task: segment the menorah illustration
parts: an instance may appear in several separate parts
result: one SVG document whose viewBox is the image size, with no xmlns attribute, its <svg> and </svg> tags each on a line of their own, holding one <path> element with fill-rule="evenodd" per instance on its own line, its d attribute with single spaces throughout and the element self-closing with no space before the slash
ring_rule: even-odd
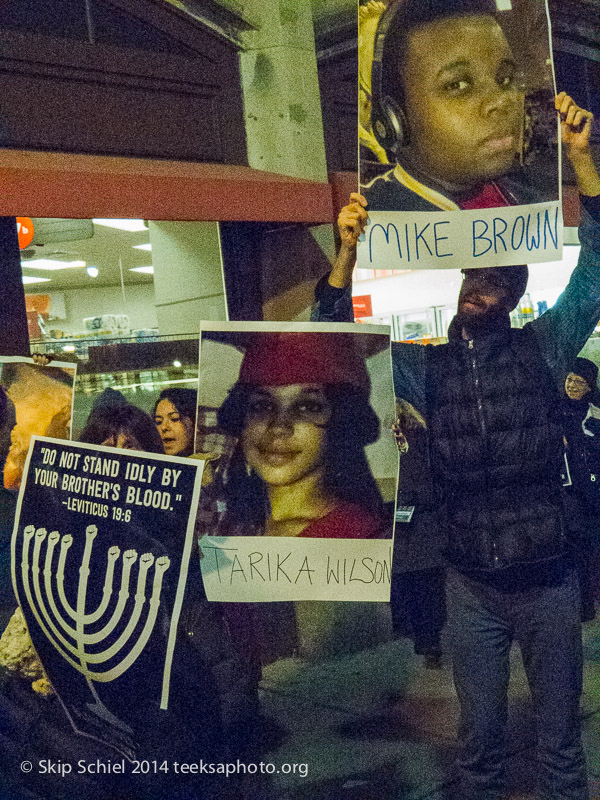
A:
<svg viewBox="0 0 600 800">
<path fill-rule="evenodd" d="M 94 541 L 98 533 L 96 525 L 86 527 L 86 540 L 79 572 L 76 608 L 70 604 L 65 594 L 64 579 L 68 552 L 73 542 L 73 535 L 53 531 L 48 535 L 46 529 L 28 525 L 24 530 L 21 570 L 23 588 L 29 605 L 41 630 L 63 658 L 84 676 L 95 701 L 94 710 L 108 720 L 125 728 L 101 702 L 92 682 L 109 682 L 118 678 L 137 660 L 147 643 L 156 622 L 164 574 L 171 564 L 167 555 L 155 559 L 153 553 L 144 553 L 139 557 L 135 549 L 129 549 L 123 553 L 120 585 L 117 601 L 111 614 L 107 614 L 113 592 L 115 567 L 121 555 L 119 546 L 108 547 L 102 597 L 96 609 L 90 612 L 86 611 L 90 562 Z M 132 571 L 137 560 L 138 569 L 133 608 L 126 621 L 124 614 L 130 594 Z M 89 652 L 90 646 L 104 643 L 120 624 L 122 630 L 114 642 L 99 652 Z M 146 586 L 153 564 L 154 574 L 150 598 L 147 603 Z M 53 586 L 55 552 L 60 542 L 60 551 L 55 575 L 58 599 Z M 42 586 L 40 565 L 42 546 L 47 541 L 44 561 Z M 134 641 L 133 634 L 143 620 L 143 626 Z M 95 624 L 103 625 L 94 632 L 86 632 Z M 101 667 L 109 660 L 112 665 L 105 669 Z"/>
</svg>

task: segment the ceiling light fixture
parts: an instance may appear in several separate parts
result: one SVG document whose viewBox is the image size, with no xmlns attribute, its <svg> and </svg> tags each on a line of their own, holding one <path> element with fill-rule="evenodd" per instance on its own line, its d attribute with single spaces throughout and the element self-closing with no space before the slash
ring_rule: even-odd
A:
<svg viewBox="0 0 600 800">
<path fill-rule="evenodd" d="M 21 266 L 24 268 L 30 268 L 53 271 L 71 268 L 86 267 L 86 262 L 82 260 L 68 261 L 62 261 L 55 259 L 33 259 L 26 261 L 21 261 Z"/>
<path fill-rule="evenodd" d="M 50 282 L 52 279 L 42 277 L 30 276 L 22 276 L 22 280 L 23 284 L 31 284 L 45 282 Z"/>
<path fill-rule="evenodd" d="M 144 244 L 136 245 L 132 246 L 134 250 L 135 249 L 138 249 L 147 251 L 151 251 L 152 249 L 152 244 L 150 243 L 146 243 Z"/>
<path fill-rule="evenodd" d="M 154 274 L 154 267 L 152 266 L 139 266 L 141 267 L 130 268 L 129 271 L 132 271 L 147 274 Z"/>
<path fill-rule="evenodd" d="M 87 273 L 89 277 L 95 278 L 98 276 L 99 272 L 98 268 L 95 266 L 88 266 L 86 270 Z"/>
<path fill-rule="evenodd" d="M 130 232 L 137 232 L 147 230 L 147 228 L 143 220 L 139 219 L 102 219 L 96 218 L 91 220 L 96 225 L 108 227 Z"/>
</svg>

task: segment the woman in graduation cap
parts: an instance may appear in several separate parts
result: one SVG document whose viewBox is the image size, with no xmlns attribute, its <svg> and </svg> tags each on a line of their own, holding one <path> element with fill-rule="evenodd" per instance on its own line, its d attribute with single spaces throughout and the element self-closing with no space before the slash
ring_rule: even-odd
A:
<svg viewBox="0 0 600 800">
<path fill-rule="evenodd" d="M 218 412 L 218 422 L 221 429 L 237 438 L 238 443 L 224 479 L 226 512 L 220 533 L 323 538 L 374 538 L 389 535 L 382 520 L 383 502 L 365 454 L 365 446 L 376 441 L 379 435 L 379 421 L 369 402 L 370 381 L 364 358 L 356 349 L 355 336 L 347 333 L 285 332 L 261 332 L 252 335 L 245 353 L 238 379 Z"/>
</svg>

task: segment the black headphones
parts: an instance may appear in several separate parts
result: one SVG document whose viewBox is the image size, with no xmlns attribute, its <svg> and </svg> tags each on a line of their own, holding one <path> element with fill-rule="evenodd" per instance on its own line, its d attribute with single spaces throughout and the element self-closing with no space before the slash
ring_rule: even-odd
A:
<svg viewBox="0 0 600 800">
<path fill-rule="evenodd" d="M 387 152 L 397 156 L 400 149 L 409 143 L 409 129 L 406 114 L 395 99 L 385 93 L 383 69 L 383 58 L 386 36 L 388 31 L 402 7 L 402 0 L 393 0 L 383 13 L 378 24 L 375 36 L 371 74 L 371 100 L 372 104 L 371 117 L 372 130 L 378 142 Z"/>
</svg>

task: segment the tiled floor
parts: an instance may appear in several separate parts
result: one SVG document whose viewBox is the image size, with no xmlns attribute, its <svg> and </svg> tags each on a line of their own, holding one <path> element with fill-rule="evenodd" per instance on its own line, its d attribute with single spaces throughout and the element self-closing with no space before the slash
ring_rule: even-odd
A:
<svg viewBox="0 0 600 800">
<path fill-rule="evenodd" d="M 278 774 L 271 795 L 279 800 L 459 800 L 452 768 L 458 711 L 449 664 L 439 671 L 424 669 L 406 640 L 388 641 L 355 654 L 314 663 L 293 658 L 275 663 L 264 671 L 262 696 L 265 713 L 283 729 L 282 744 L 263 758 L 278 765 L 300 763 L 309 765 L 307 777 Z M 535 800 L 535 776 L 534 729 L 525 678 L 519 654 L 514 651 L 510 692 L 509 747 L 511 754 L 506 767 L 512 800 Z M 600 621 L 585 627 L 585 688 L 582 706 L 584 738 L 587 750 L 592 800 L 600 800 Z"/>
</svg>

